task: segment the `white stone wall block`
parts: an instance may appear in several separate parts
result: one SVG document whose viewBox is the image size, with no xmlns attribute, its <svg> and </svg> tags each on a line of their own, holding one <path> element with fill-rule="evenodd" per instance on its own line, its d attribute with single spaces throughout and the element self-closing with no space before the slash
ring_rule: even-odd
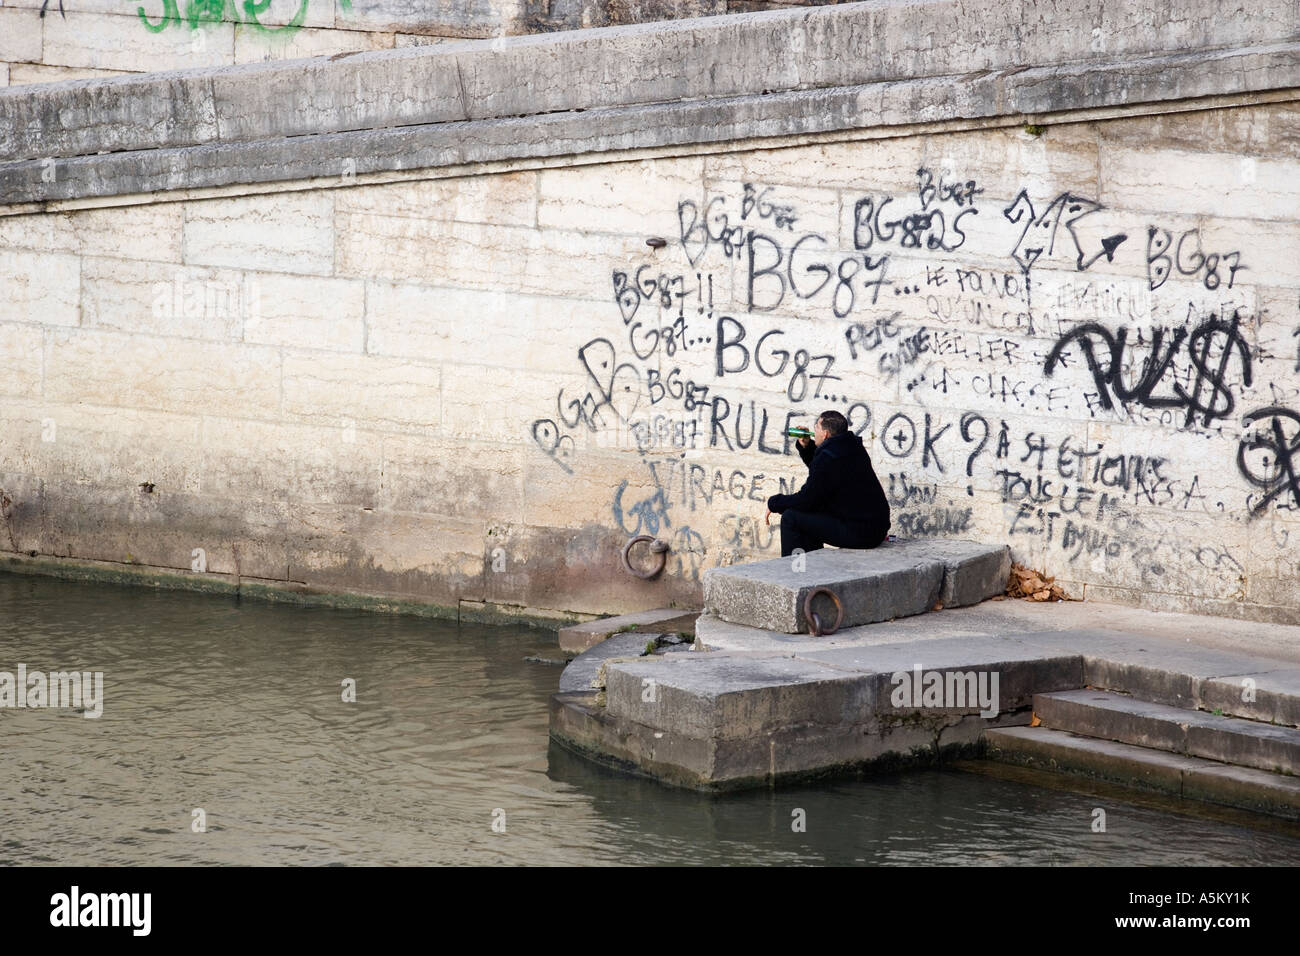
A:
<svg viewBox="0 0 1300 956">
<path fill-rule="evenodd" d="M 81 263 L 76 256 L 61 254 L 44 254 L 25 251 L 0 251 L 0 288 L 5 289 L 0 301 L 0 321 L 36 322 L 45 325 L 76 325 L 80 322 L 79 295 Z"/>
<path fill-rule="evenodd" d="M 294 274 L 329 275 L 334 267 L 333 196 L 327 191 L 269 194 L 231 199 L 218 199 L 186 204 L 184 230 L 184 259 L 187 264 L 221 266 L 261 271 L 276 271 Z"/>
</svg>

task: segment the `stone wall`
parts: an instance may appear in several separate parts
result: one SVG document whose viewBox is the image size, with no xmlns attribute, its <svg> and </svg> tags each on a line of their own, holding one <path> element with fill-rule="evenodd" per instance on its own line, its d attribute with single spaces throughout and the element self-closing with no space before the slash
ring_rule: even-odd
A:
<svg viewBox="0 0 1300 956">
<path fill-rule="evenodd" d="M 521 35 L 819 4 L 828 0 L 545 0 L 275 0 L 262 12 L 251 15 L 239 0 L 5 0 L 0 6 L 0 86 L 122 75 L 126 73 L 238 64 L 437 44 L 448 40 Z"/>
<path fill-rule="evenodd" d="M 113 160 L 77 129 L 76 97 L 104 106 L 115 80 L 50 95 L 61 122 L 36 129 L 14 121 L 0 161 L 0 256 L 0 550 L 405 598 L 594 613 L 697 601 L 703 568 L 777 553 L 775 530 L 762 522 L 765 496 L 798 486 L 804 472 L 783 431 L 836 407 L 865 439 L 893 506 L 895 534 L 1008 541 L 1017 560 L 1059 577 L 1079 597 L 1269 620 L 1300 621 L 1300 477 L 1300 103 L 1277 73 L 1224 70 L 1223 84 L 1264 75 L 1256 92 L 1097 110 L 1098 97 L 1132 98 L 1135 86 L 1096 82 L 1101 66 L 1055 114 L 1028 124 L 995 103 L 981 119 L 845 110 L 833 128 L 795 141 L 758 136 L 657 146 L 638 155 L 606 145 L 524 159 L 440 166 L 386 153 L 399 181 L 369 183 L 355 173 L 290 181 L 269 164 L 261 183 L 133 193 L 139 180 L 96 175 Z M 619 569 L 622 544 L 641 533 L 670 542 L 666 575 L 648 584 Z M 368 70 L 417 68 L 414 59 L 355 64 L 336 89 L 361 91 Z M 38 201 L 41 188 L 65 188 L 63 157 L 84 157 L 62 201 Z M 776 85 L 759 71 L 743 77 L 759 101 Z M 168 124 L 165 148 L 188 148 L 189 130 Z M 0 94 L 0 115 L 22 116 L 30 103 Z M 162 100 L 191 80 L 173 73 L 156 82 Z M 553 63 L 551 46 L 511 47 Z M 313 148 L 289 131 L 276 149 Z M 131 161 L 145 167 L 150 149 L 134 144 Z"/>
</svg>

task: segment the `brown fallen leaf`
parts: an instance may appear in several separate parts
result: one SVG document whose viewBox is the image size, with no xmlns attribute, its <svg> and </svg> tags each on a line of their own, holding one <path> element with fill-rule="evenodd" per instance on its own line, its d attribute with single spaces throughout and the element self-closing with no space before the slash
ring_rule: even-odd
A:
<svg viewBox="0 0 1300 956">
<path fill-rule="evenodd" d="M 1036 727 L 1041 725 L 1041 720 L 1036 713 L 1033 713 L 1030 725 L 1030 727 Z"/>
<path fill-rule="evenodd" d="M 1055 578 L 1017 564 L 1013 564 L 1004 596 L 1041 602 L 1050 601 L 1068 601 L 1073 600 L 1061 585 L 1055 584 Z"/>
</svg>

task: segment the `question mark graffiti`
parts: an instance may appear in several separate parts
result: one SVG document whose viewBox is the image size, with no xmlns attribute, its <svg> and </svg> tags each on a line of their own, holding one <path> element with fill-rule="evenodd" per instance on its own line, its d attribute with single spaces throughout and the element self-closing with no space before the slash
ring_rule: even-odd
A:
<svg viewBox="0 0 1300 956">
<path fill-rule="evenodd" d="M 966 473 L 968 477 L 973 477 L 973 464 L 977 457 L 987 445 L 990 432 L 989 424 L 984 417 L 974 412 L 965 412 L 960 421 L 960 432 L 963 440 L 969 443 L 974 441 L 971 432 L 971 427 L 978 422 L 984 428 L 978 444 L 968 457 L 966 465 Z M 967 495 L 973 497 L 973 484 L 967 484 Z"/>
</svg>

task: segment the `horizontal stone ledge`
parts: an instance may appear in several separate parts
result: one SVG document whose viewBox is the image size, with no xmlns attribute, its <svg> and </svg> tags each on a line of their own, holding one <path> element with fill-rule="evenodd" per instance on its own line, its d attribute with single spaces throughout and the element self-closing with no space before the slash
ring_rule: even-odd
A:
<svg viewBox="0 0 1300 956">
<path fill-rule="evenodd" d="M 994 728 L 985 733 L 988 757 L 1010 763 L 1091 776 L 1129 786 L 1169 793 L 1184 798 L 1220 804 L 1300 820 L 1300 778 L 1252 768 L 1229 765 L 1197 757 L 1171 753 L 1044 728 Z"/>
<path fill-rule="evenodd" d="M 355 174 L 912 125 L 954 119 L 1007 117 L 1300 88 L 1300 10 L 1281 1 L 1228 17 L 1207 17 L 1192 0 L 1174 0 L 1188 34 L 1177 38 L 1141 25 L 1119 0 L 1095 3 L 1122 41 L 1099 53 L 1090 47 L 1096 11 L 1056 8 L 1051 31 L 1020 22 L 1038 9 L 1005 4 L 963 5 L 968 38 L 937 49 L 911 49 L 920 38 L 950 35 L 951 2 L 864 3 L 683 21 L 288 62 L 85 81 L 0 91 L 0 206 L 206 187 L 324 178 L 343 186 Z"/>
</svg>

